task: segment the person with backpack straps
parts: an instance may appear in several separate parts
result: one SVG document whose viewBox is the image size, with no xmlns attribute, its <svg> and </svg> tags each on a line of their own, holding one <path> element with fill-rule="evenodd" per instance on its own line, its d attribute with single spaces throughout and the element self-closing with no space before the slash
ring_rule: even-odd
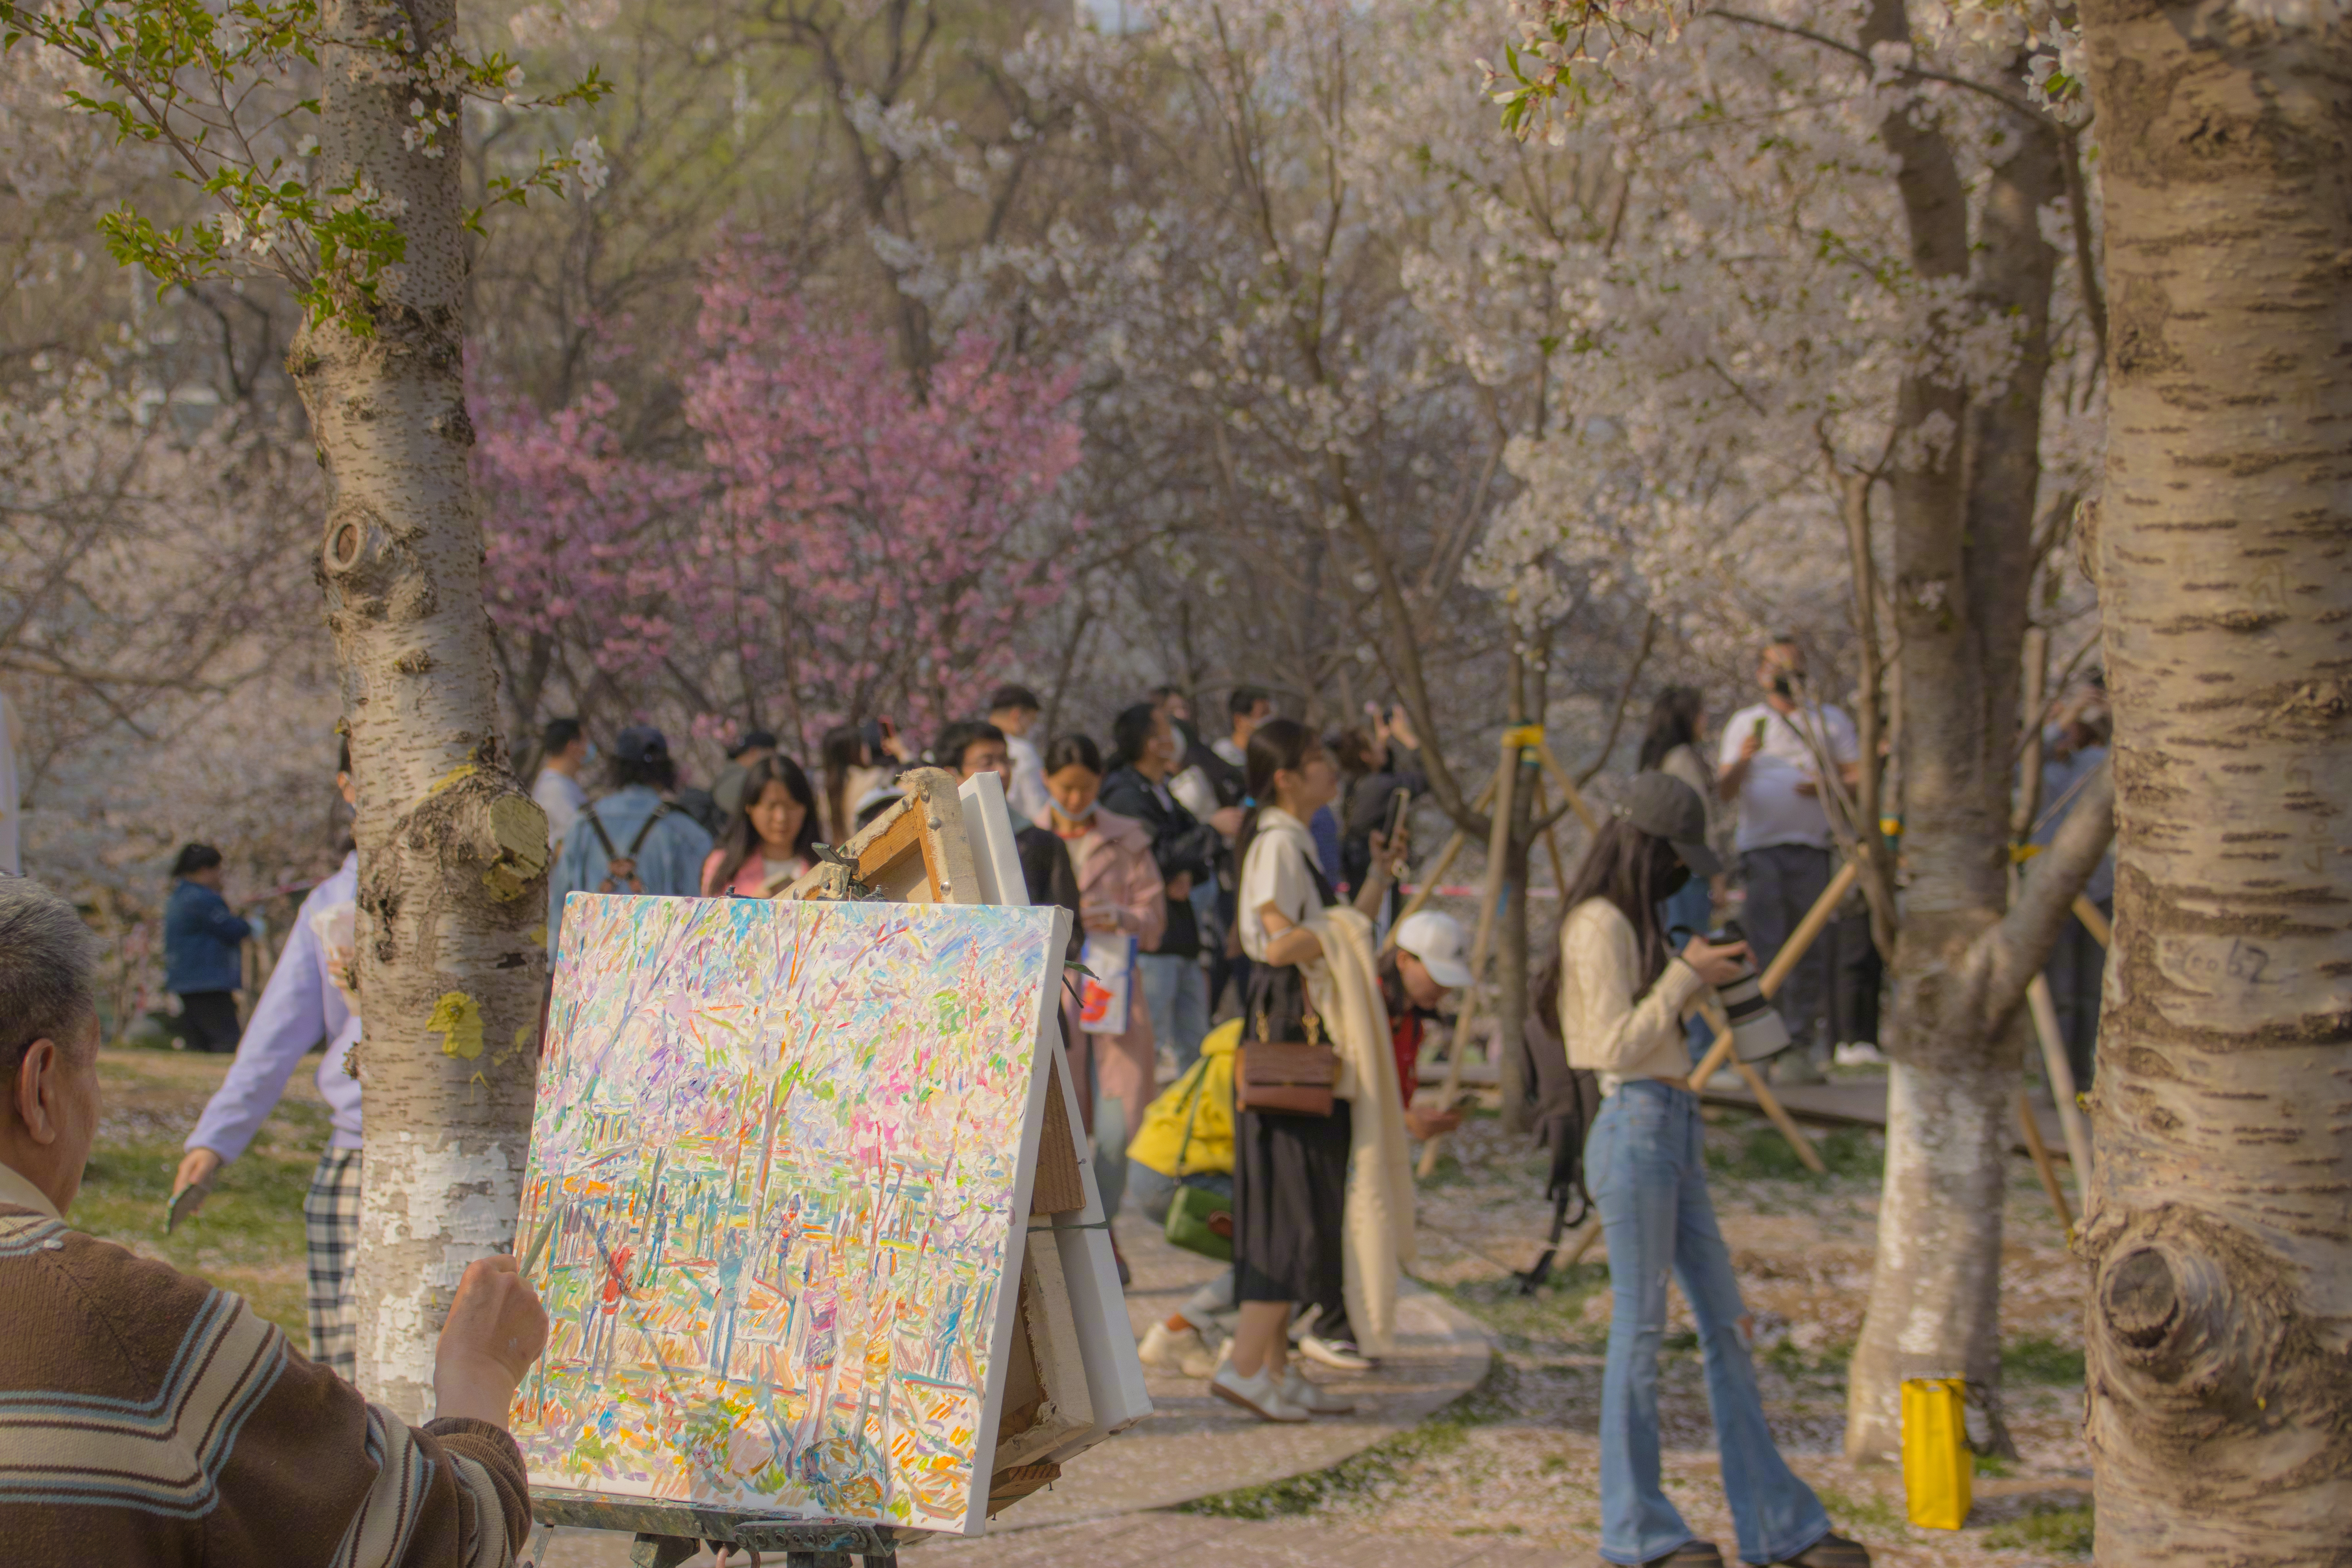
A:
<svg viewBox="0 0 2352 1568">
<path fill-rule="evenodd" d="M 1706 1190 L 1701 1121 L 1683 1022 L 1710 991 L 1743 972 L 1746 946 L 1692 937 L 1677 953 L 1670 950 L 1658 907 L 1691 878 L 1713 876 L 1721 864 L 1706 843 L 1706 812 L 1696 793 L 1677 778 L 1654 771 L 1636 774 L 1588 851 L 1563 898 L 1556 1013 L 1570 1067 L 1596 1072 L 1603 1100 L 1584 1150 L 1584 1174 L 1604 1228 L 1613 1293 L 1601 1420 L 1601 1560 L 1643 1568 L 1723 1568 L 1718 1548 L 1695 1536 L 1662 1489 L 1657 1377 L 1670 1273 L 1680 1282 L 1698 1330 L 1723 1482 L 1744 1563 L 1795 1568 L 1869 1568 L 1869 1552 L 1833 1532 L 1818 1497 L 1789 1468 L 1773 1442 L 1758 1390 L 1736 1276 Z"/>
<path fill-rule="evenodd" d="M 690 897 L 699 894 L 701 868 L 714 846 L 702 826 L 663 797 L 676 785 L 677 773 L 662 732 L 643 725 L 625 727 L 615 741 L 610 769 L 612 791 L 583 806 L 550 873 L 547 937 L 550 952 L 556 952 L 565 897 L 573 891 Z"/>
</svg>

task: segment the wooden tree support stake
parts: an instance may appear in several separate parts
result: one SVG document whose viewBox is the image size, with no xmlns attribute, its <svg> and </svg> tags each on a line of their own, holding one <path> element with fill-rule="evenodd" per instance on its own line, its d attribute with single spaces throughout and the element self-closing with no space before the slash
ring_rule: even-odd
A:
<svg viewBox="0 0 2352 1568">
<path fill-rule="evenodd" d="M 1395 944 L 1397 930 L 1404 920 L 1419 910 L 1433 895 L 1436 889 L 1466 844 L 1466 836 L 1458 826 L 1450 836 L 1437 858 L 1421 879 L 1421 887 L 1400 910 L 1381 943 L 1382 952 Z M 1495 796 L 1500 778 L 1500 769 L 1489 779 L 1473 804 L 1473 810 L 1485 810 Z"/>
<path fill-rule="evenodd" d="M 2112 929 L 2107 917 L 2086 895 L 2077 895 L 2073 905 L 2073 911 L 2075 917 L 2085 928 L 2096 942 L 2105 950 L 2111 945 Z"/>
<path fill-rule="evenodd" d="M 2043 1140 L 2026 1089 L 2021 1084 L 2016 1091 L 2016 1103 L 2023 1138 L 2052 1205 L 2061 1219 L 2063 1228 L 2071 1236 L 2074 1222 L 2070 1207 L 2048 1149 Z"/>
<path fill-rule="evenodd" d="M 1543 767 L 1551 776 L 1562 792 L 1564 798 L 1578 816 L 1589 834 L 1597 834 L 1601 825 L 1598 817 L 1586 801 L 1579 786 L 1550 751 L 1548 742 L 1539 739 L 1534 748 Z"/>
<path fill-rule="evenodd" d="M 1548 824 L 1542 831 L 1558 892 L 1564 900 L 1568 888 L 1563 863 L 1553 825 Z M 1545 813 L 1547 808 L 1543 777 L 1539 774 L 1533 783 L 1533 805 L 1535 812 L 1539 816 Z M 1563 921 L 1567 911 L 1563 907 L 1561 913 Z"/>
<path fill-rule="evenodd" d="M 2046 1076 L 2056 1104 L 2078 1187 L 2086 1191 L 2094 1171 L 2092 1147 L 2076 1097 L 2077 1091 L 2046 977 L 2036 973 L 2028 987 L 2028 1005 L 2041 1047 Z"/>
<path fill-rule="evenodd" d="M 1450 1109 L 1459 1093 L 1461 1073 L 1470 1039 L 1470 1021 L 1475 1017 L 1478 984 L 1484 973 L 1500 897 L 1521 754 L 1517 731 L 1507 731 L 1502 738 L 1482 900 L 1470 958 L 1471 984 L 1465 993 L 1450 1044 L 1443 1101 Z M 1435 1173 L 1443 1138 L 1433 1136 L 1426 1141 L 1417 1173 L 1423 1180 Z"/>
<path fill-rule="evenodd" d="M 1754 1094 L 1761 1109 L 1793 1148 L 1801 1162 L 1815 1174 L 1827 1174 L 1826 1166 L 1808 1137 L 1797 1124 L 1761 1076 L 1751 1065 L 1735 1059 L 1731 1064 Z M 1710 996 L 1704 1005 L 1704 1014 L 1720 1037 L 1729 1034 L 1729 1022 L 1719 1003 Z M 1694 1093 L 1701 1086 L 1694 1080 Z"/>
</svg>

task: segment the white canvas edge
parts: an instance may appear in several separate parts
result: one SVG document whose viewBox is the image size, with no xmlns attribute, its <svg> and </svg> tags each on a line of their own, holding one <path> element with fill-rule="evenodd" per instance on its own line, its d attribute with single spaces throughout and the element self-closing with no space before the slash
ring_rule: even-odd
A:
<svg viewBox="0 0 2352 1568">
<path fill-rule="evenodd" d="M 1057 1228 L 1055 1238 L 1070 1287 L 1073 1316 L 1083 1348 L 1095 1426 L 1049 1456 L 1058 1464 L 1152 1414 L 1109 1235 L 1103 1229 Z M 992 772 L 982 772 L 963 782 L 959 791 L 983 900 L 1026 905 L 1029 900 L 1000 778 Z M 1098 1227 L 1106 1217 L 1090 1156 L 1081 1148 L 1077 1160 L 1087 1203 L 1076 1223 Z M 1052 1046 L 1064 1090 L 1069 1126 L 1084 1127 L 1074 1079 L 1055 1030 Z"/>
<path fill-rule="evenodd" d="M 1054 1025 L 1059 988 L 1050 981 L 1040 988 L 1038 1010 L 1033 1029 L 1034 1053 L 1003 1247 L 999 1256 L 1001 1283 L 991 1329 L 989 1376 L 982 1387 L 982 1407 L 975 1433 L 973 1480 L 967 1514 L 958 1533 L 975 1537 L 985 1533 L 996 1444 L 1005 1392 L 1003 1370 L 1010 1364 L 1013 1335 L 1019 1320 L 1020 1255 L 1015 1246 L 1025 1247 L 1038 1152 L 1042 1137 L 1053 1047 L 1059 1037 Z M 1067 944 L 1070 917 L 1066 910 L 1054 909 L 1048 954 L 1056 961 Z"/>
</svg>

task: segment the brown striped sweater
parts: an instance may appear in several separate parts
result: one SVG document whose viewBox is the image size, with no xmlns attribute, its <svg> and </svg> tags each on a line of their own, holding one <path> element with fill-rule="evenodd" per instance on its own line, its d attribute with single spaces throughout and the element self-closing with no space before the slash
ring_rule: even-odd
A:
<svg viewBox="0 0 2352 1568">
<path fill-rule="evenodd" d="M 506 1432 L 485 1423 L 450 1418 L 413 1428 L 299 1353 L 240 1297 L 68 1227 L 24 1178 L 0 1166 L 0 1555 L 11 1568 L 122 1563 L 237 1568 L 307 1564 L 362 1568 L 509 1568 L 529 1529 L 529 1493 L 520 1453 Z"/>
</svg>

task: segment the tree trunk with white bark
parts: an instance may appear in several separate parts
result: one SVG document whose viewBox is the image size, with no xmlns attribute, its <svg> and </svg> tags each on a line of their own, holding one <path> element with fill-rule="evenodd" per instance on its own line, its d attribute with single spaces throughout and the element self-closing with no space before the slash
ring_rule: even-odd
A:
<svg viewBox="0 0 2352 1568">
<path fill-rule="evenodd" d="M 325 7 L 328 36 L 394 42 L 399 58 L 344 45 L 322 56 L 323 166 L 365 179 L 397 203 L 406 250 L 367 308 L 372 335 L 333 321 L 304 331 L 289 355 L 332 487 L 318 567 L 339 657 L 358 797 L 360 994 L 365 1034 L 356 1062 L 366 1096 L 358 1282 L 360 1387 L 410 1419 L 429 1413 L 437 1332 L 460 1273 L 471 1260 L 510 1248 L 535 1078 L 548 847 L 545 818 L 509 773 L 498 724 L 496 679 L 481 583 L 483 539 L 466 464 L 473 436 L 460 384 L 467 267 L 456 126 L 445 128 L 440 156 L 405 145 L 413 102 L 456 111 L 415 69 L 424 50 L 455 34 L 454 0 L 418 0 L 401 7 L 341 0 Z"/>
<path fill-rule="evenodd" d="M 2100 1160 L 2079 1245 L 2093 1269 L 2085 1327 L 2099 1563 L 2115 1565 L 2341 1563 L 2352 1555 L 2352 37 L 2338 9 L 2094 2 L 2082 11 L 2099 116 L 2110 298 L 2109 448 L 2094 543 L 2115 717 L 2119 830 L 2115 958 L 2108 976 L 2094 1114 Z"/>
<path fill-rule="evenodd" d="M 2007 1446 L 1998 1412 L 2002 1205 L 2014 1097 L 2023 1067 L 2022 985 L 2045 958 L 2058 924 L 2006 921 L 2010 798 L 2039 470 L 2039 421 L 2049 356 L 2046 321 L 2057 254 L 2041 237 L 2036 212 L 2063 186 L 2056 138 L 2014 115 L 2012 155 L 1994 171 L 1979 206 L 1972 258 L 1969 203 L 1950 146 L 1933 121 L 1903 103 L 1885 117 L 1881 132 L 1896 161 L 1915 269 L 1923 279 L 1973 274 L 1973 307 L 2021 327 L 2020 357 L 2004 387 L 1977 395 L 1923 374 L 1906 380 L 1898 416 L 1919 446 L 1895 475 L 1892 608 L 1902 653 L 1906 889 L 1894 961 L 1886 1157 L 1870 1307 L 1850 1371 L 1846 1451 L 1856 1459 L 1892 1459 L 1900 1453 L 1899 1390 L 1906 1377 L 1964 1376 L 1982 1385 L 1992 1403 L 1996 1440 Z M 1878 0 L 1862 42 L 1908 41 L 1901 0 Z M 2063 891 L 2063 910 L 2100 857 L 2093 852 Z"/>
</svg>

